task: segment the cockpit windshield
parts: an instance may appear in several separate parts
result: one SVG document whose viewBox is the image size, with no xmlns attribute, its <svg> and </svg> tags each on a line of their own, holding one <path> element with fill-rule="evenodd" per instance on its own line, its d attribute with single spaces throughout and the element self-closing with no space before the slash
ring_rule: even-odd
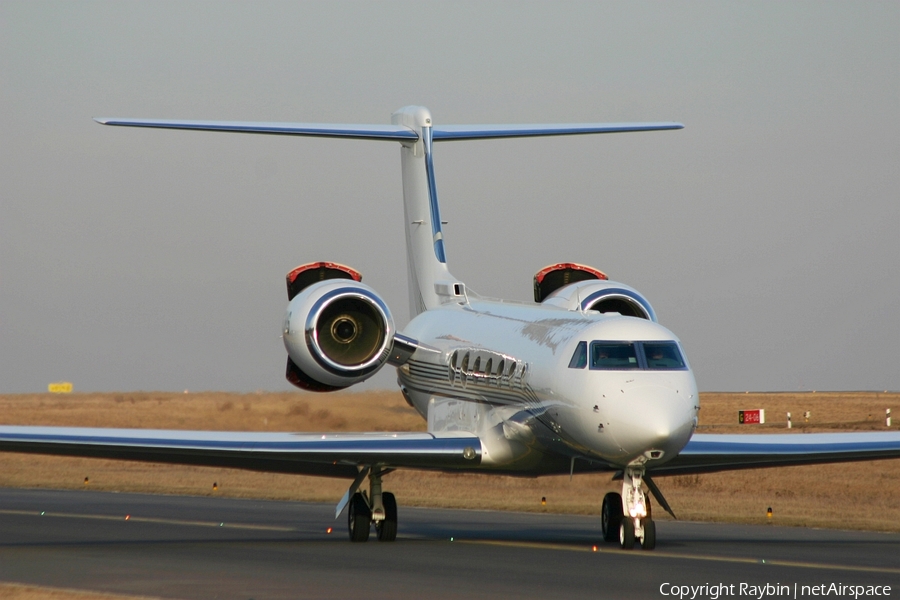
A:
<svg viewBox="0 0 900 600">
<path fill-rule="evenodd" d="M 591 345 L 591 369 L 613 370 L 628 369 L 638 369 L 639 365 L 635 349 L 635 345 L 632 343 L 594 341 Z"/>
<path fill-rule="evenodd" d="M 644 342 L 641 344 L 644 352 L 647 368 L 651 370 L 676 370 L 685 369 L 686 365 L 676 342 L 669 342 Z"/>
<path fill-rule="evenodd" d="M 633 342 L 611 341 L 591 341 L 590 346 L 589 357 L 590 370 L 686 370 L 687 366 L 678 344 L 674 341 L 649 341 Z M 586 342 L 579 342 L 568 367 L 580 369 L 586 367 Z"/>
</svg>

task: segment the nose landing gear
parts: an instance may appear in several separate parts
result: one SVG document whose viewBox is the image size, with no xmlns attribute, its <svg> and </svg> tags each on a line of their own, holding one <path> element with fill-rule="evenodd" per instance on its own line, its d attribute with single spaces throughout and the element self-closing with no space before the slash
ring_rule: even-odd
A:
<svg viewBox="0 0 900 600">
<path fill-rule="evenodd" d="M 638 541 L 644 550 L 654 550 L 656 543 L 656 527 L 652 519 L 649 499 L 642 490 L 643 468 L 627 467 L 624 474 L 622 494 L 611 492 L 604 496 L 601 513 L 601 526 L 605 542 L 618 542 L 623 550 L 631 550 Z"/>
</svg>

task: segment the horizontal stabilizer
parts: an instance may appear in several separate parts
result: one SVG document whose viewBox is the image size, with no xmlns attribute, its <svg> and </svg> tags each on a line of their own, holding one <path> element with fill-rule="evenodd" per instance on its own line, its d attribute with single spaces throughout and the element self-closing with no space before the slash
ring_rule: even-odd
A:
<svg viewBox="0 0 900 600">
<path fill-rule="evenodd" d="M 684 127 L 681 123 L 673 122 L 649 122 L 645 123 L 589 123 L 567 124 L 531 124 L 509 125 L 451 125 L 433 126 L 433 141 L 443 141 L 485 139 L 520 137 L 575 135 L 651 131 L 680 129 Z"/>
<path fill-rule="evenodd" d="M 105 125 L 190 130 L 322 137 L 350 138 L 407 142 L 418 140 L 418 133 L 404 126 L 396 125 L 335 124 L 309 123 L 257 122 L 207 121 L 121 118 L 94 118 L 97 122 Z M 489 125 L 445 125 L 433 127 L 432 140 L 439 141 L 489 139 L 517 137 L 556 136 L 650 131 L 682 129 L 683 125 L 676 122 L 648 122 L 644 123 L 597 123 L 551 124 Z"/>
<path fill-rule="evenodd" d="M 419 135 L 406 127 L 394 125 L 362 125 L 306 123 L 252 122 L 174 120 L 156 119 L 112 118 L 94 118 L 97 122 L 105 125 L 173 129 L 246 133 L 366 139 L 397 141 L 416 141 Z"/>
</svg>

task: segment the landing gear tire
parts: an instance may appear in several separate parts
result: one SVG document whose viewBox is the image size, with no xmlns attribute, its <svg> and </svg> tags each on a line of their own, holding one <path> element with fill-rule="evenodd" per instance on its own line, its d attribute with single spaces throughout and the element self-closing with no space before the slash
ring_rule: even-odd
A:
<svg viewBox="0 0 900 600">
<path fill-rule="evenodd" d="M 377 539 L 381 542 L 391 542 L 395 541 L 397 533 L 397 506 L 395 498 L 393 494 L 389 492 L 382 492 L 382 502 L 385 512 L 385 519 L 376 522 Z"/>
<path fill-rule="evenodd" d="M 357 492 L 351 498 L 348 509 L 348 525 L 350 540 L 353 542 L 364 542 L 368 541 L 371 523 L 371 513 L 367 502 L 362 493 Z"/>
<path fill-rule="evenodd" d="M 650 517 L 642 519 L 641 523 L 643 531 L 643 537 L 641 541 L 641 547 L 645 550 L 653 550 L 656 545 L 656 530 L 655 523 Z"/>
<path fill-rule="evenodd" d="M 634 546 L 634 522 L 630 519 L 622 519 L 622 523 L 619 527 L 619 544 L 622 548 L 622 550 L 631 550 Z"/>
<path fill-rule="evenodd" d="M 622 501 L 620 493 L 610 492 L 605 495 L 603 500 L 601 514 L 601 525 L 604 541 L 611 543 L 618 541 L 619 530 L 623 517 Z"/>
<path fill-rule="evenodd" d="M 630 519 L 623 519 L 620 525 L 619 534 L 619 540 L 621 548 L 625 550 L 629 550 L 633 549 L 635 542 L 635 530 L 633 521 Z"/>
</svg>

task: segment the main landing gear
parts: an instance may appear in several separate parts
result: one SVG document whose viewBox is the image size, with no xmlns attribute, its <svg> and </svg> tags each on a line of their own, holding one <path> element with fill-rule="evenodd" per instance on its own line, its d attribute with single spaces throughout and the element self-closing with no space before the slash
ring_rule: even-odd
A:
<svg viewBox="0 0 900 600">
<path fill-rule="evenodd" d="M 382 491 L 382 478 L 389 470 L 374 470 L 368 474 L 370 486 L 369 493 L 361 492 L 352 493 L 348 507 L 348 526 L 350 541 L 355 542 L 364 542 L 368 541 L 372 523 L 377 533 L 377 539 L 382 542 L 390 542 L 395 541 L 397 533 L 397 504 L 393 493 Z"/>
<path fill-rule="evenodd" d="M 601 513 L 601 522 L 603 537 L 606 542 L 619 542 L 621 548 L 627 550 L 633 549 L 637 541 L 644 550 L 653 550 L 656 544 L 656 526 L 652 519 L 649 499 L 642 490 L 643 469 L 630 467 L 625 469 L 622 494 L 611 492 L 604 496 Z"/>
</svg>

